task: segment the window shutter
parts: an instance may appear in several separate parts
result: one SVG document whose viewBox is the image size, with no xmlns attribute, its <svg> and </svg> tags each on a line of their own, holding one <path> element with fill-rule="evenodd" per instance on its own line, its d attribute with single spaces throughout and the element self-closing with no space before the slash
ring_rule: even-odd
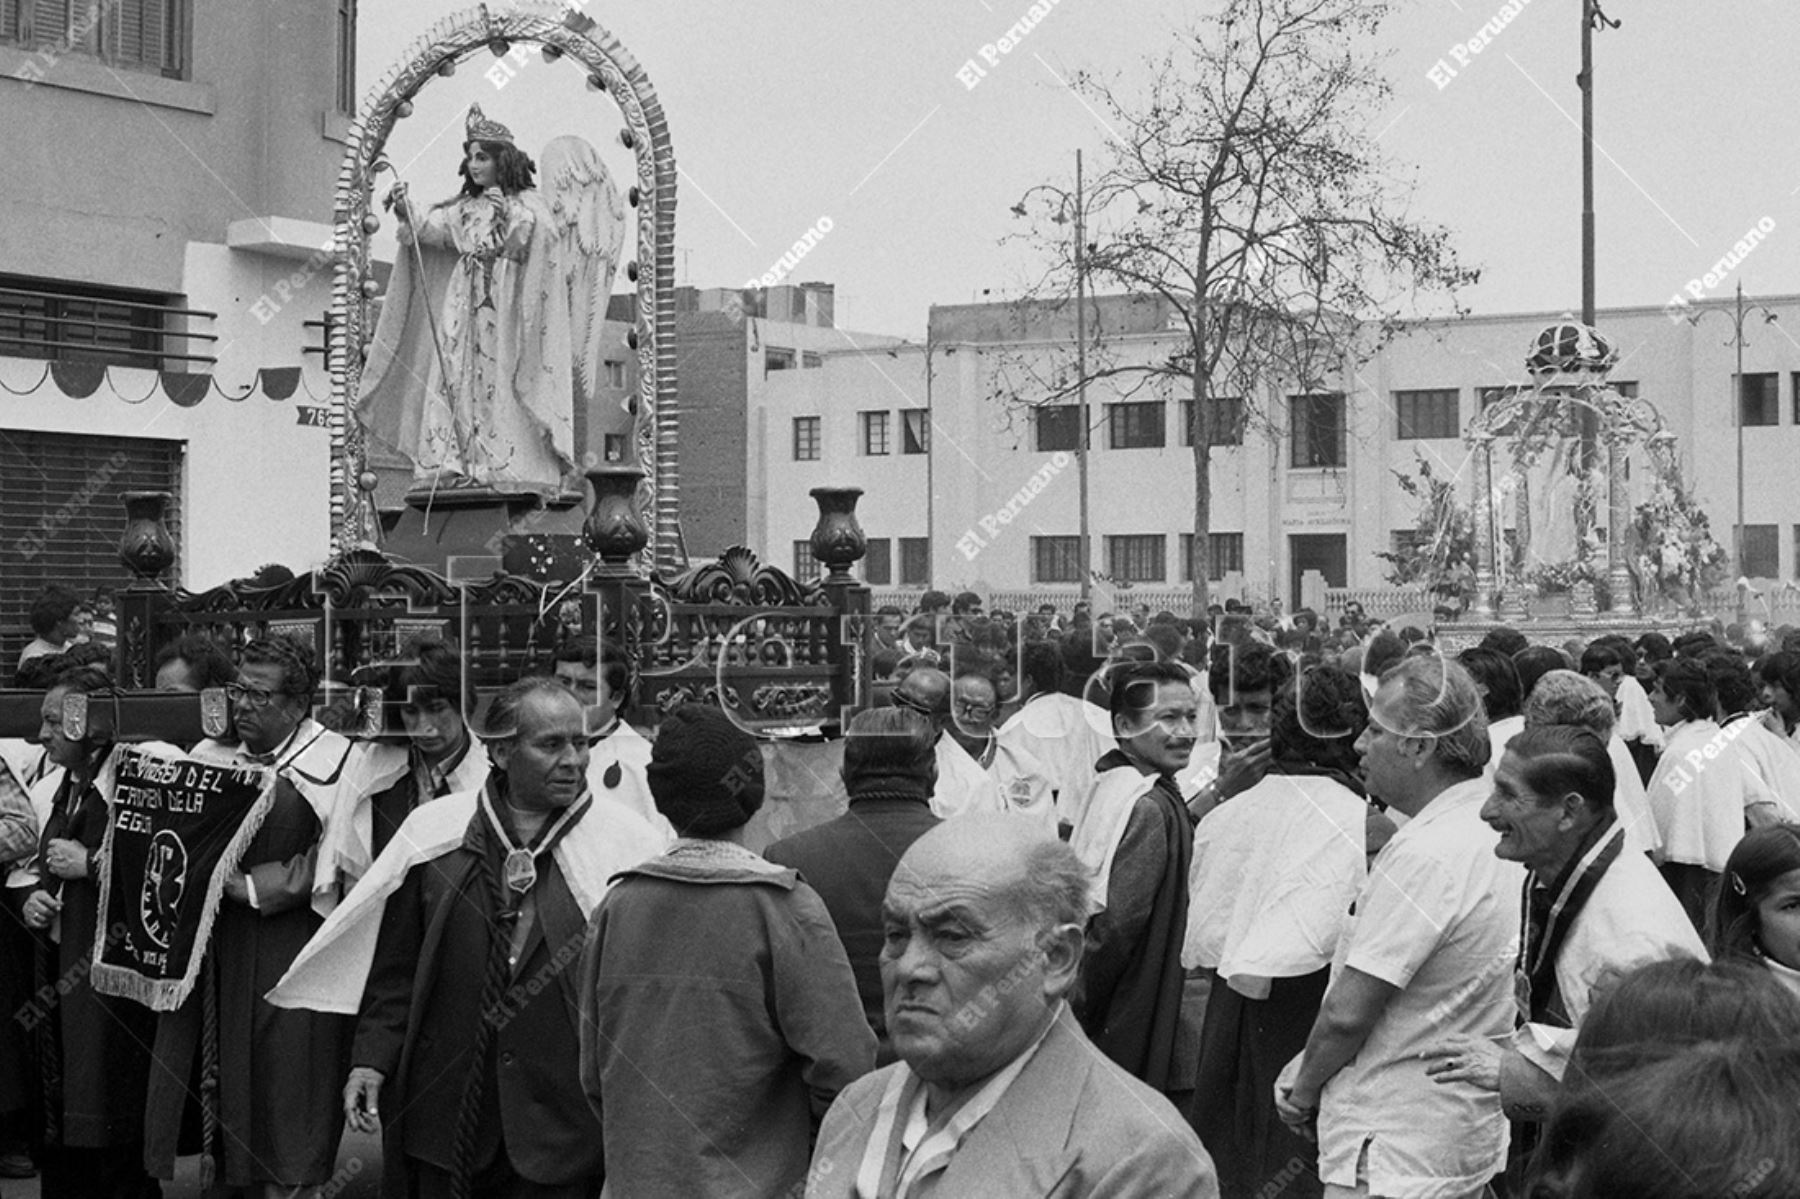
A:
<svg viewBox="0 0 1800 1199">
<path fill-rule="evenodd" d="M 35 47 L 50 47 L 62 45 L 70 32 L 70 7 L 74 0 L 25 0 L 31 7 L 30 44 Z"/>
<path fill-rule="evenodd" d="M 47 584 L 66 585 L 87 599 L 97 587 L 122 588 L 129 580 L 128 572 L 118 559 L 118 543 L 126 522 L 120 496 L 128 490 L 163 490 L 176 497 L 165 520 L 171 534 L 180 542 L 179 500 L 183 444 L 173 441 L 7 430 L 0 438 L 0 527 L 0 674 L 9 683 L 19 651 L 30 641 L 29 606 Z"/>
</svg>

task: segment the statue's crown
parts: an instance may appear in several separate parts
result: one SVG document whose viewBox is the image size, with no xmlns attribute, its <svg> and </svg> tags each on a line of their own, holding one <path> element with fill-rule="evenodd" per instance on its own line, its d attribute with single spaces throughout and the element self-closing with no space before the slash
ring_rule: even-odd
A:
<svg viewBox="0 0 1800 1199">
<path fill-rule="evenodd" d="M 466 120 L 466 141 L 491 141 L 512 144 L 514 140 L 512 132 L 505 126 L 486 117 L 479 104 L 471 104 Z"/>
</svg>

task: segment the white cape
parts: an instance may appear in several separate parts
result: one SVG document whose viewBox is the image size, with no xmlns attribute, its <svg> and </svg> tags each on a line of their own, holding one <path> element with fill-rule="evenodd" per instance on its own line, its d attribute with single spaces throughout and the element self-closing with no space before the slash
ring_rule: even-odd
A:
<svg viewBox="0 0 1800 1199">
<path fill-rule="evenodd" d="M 478 809 L 480 792 L 475 789 L 437 799 L 414 810 L 368 871 L 297 956 L 287 973 L 266 997 L 273 1006 L 353 1015 L 357 1014 L 373 959 L 386 902 L 414 866 L 441 856 L 461 844 Z M 667 843 L 658 832 L 624 806 L 595 797 L 592 808 L 558 841 L 551 854 L 582 911 L 591 916 L 616 874 L 663 852 Z"/>
</svg>

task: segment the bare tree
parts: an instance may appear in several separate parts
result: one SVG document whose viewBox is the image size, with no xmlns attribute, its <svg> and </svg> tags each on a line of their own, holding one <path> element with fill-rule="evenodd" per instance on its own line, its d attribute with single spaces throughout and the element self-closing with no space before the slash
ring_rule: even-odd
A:
<svg viewBox="0 0 1800 1199">
<path fill-rule="evenodd" d="M 1021 303 L 1069 296 L 1078 269 L 1089 287 L 1154 297 L 1164 311 L 1173 352 L 1145 355 L 1093 322 L 1088 336 L 1086 382 L 1108 379 L 1127 395 L 1148 385 L 1189 394 L 1196 493 L 1193 548 L 1195 613 L 1206 607 L 1211 449 L 1230 437 L 1213 397 L 1242 397 L 1245 420 L 1279 435 L 1283 415 L 1265 397 L 1284 384 L 1310 393 L 1351 375 L 1432 298 L 1457 311 L 1456 292 L 1479 276 L 1458 262 L 1447 230 L 1409 215 L 1410 183 L 1381 151 L 1369 121 L 1386 109 L 1392 92 L 1370 43 L 1389 6 L 1360 0 L 1226 0 L 1223 10 L 1182 33 L 1129 84 L 1078 72 L 1072 83 L 1114 132 L 1103 161 L 1080 195 L 1052 183 L 1033 188 L 1013 211 L 1031 223 L 1022 237 L 1041 254 L 1045 272 Z M 1037 405 L 1067 400 L 1085 380 L 1066 363 L 1029 371 L 1028 387 L 999 386 L 1013 402 Z M 1087 227 L 1080 246 L 1065 233 L 1072 203 Z"/>
</svg>

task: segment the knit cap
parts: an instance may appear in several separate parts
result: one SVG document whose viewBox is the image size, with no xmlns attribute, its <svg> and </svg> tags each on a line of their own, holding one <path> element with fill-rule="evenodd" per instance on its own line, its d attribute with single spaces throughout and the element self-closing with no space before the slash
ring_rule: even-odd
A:
<svg viewBox="0 0 1800 1199">
<path fill-rule="evenodd" d="M 711 837 L 742 826 L 760 809 L 764 798 L 764 773 L 761 752 L 754 738 L 735 724 L 720 708 L 692 702 L 678 707 L 660 723 L 646 776 L 657 807 L 681 835 Z"/>
</svg>

